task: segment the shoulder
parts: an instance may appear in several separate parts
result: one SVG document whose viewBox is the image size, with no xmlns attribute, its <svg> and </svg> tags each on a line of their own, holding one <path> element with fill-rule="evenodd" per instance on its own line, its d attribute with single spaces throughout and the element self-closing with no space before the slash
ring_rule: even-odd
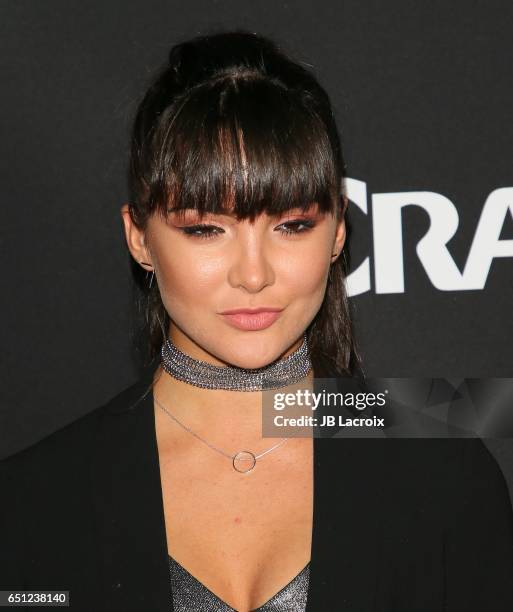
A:
<svg viewBox="0 0 513 612">
<path fill-rule="evenodd" d="M 133 410 L 143 395 L 148 378 L 144 374 L 135 382 L 112 395 L 106 402 L 41 439 L 7 457 L 0 460 L 0 486 L 6 487 L 19 480 L 26 484 L 28 479 L 32 478 L 49 480 L 58 475 L 65 475 L 86 465 L 86 461 L 93 449 L 96 436 L 108 418 Z"/>
<path fill-rule="evenodd" d="M 381 441 L 386 449 L 383 466 L 395 474 L 404 482 L 405 477 L 420 487 L 441 484 L 453 491 L 475 490 L 481 487 L 488 488 L 495 486 L 501 489 L 507 488 L 503 473 L 496 459 L 481 438 L 394 438 Z"/>
<path fill-rule="evenodd" d="M 87 413 L 41 439 L 5 458 L 0 461 L 0 480 L 4 486 L 6 481 L 11 481 L 22 477 L 27 478 L 32 471 L 43 477 L 43 469 L 48 469 L 51 464 L 57 462 L 62 463 L 65 459 L 70 457 L 90 441 L 106 409 L 107 403 Z M 46 472 L 45 477 L 52 476 Z"/>
<path fill-rule="evenodd" d="M 483 503 L 490 507 L 501 508 L 506 522 L 511 509 L 509 490 L 501 467 L 482 439 L 476 438 L 362 438 L 328 439 L 321 446 L 327 472 L 333 477 L 338 474 L 345 481 L 349 478 L 355 491 L 360 487 L 373 489 L 383 510 L 401 514 L 405 508 L 426 508 L 443 523 L 463 512 L 475 516 L 483 513 Z"/>
</svg>

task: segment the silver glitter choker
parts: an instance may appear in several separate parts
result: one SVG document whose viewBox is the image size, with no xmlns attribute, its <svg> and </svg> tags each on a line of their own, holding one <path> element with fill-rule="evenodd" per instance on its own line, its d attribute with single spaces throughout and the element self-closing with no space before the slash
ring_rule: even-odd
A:
<svg viewBox="0 0 513 612">
<path fill-rule="evenodd" d="M 261 368 L 247 369 L 234 366 L 215 366 L 204 361 L 193 358 L 179 350 L 169 338 L 163 343 L 161 350 L 161 361 L 163 369 L 174 378 L 195 386 L 210 389 L 221 389 L 241 391 L 254 391 L 279 388 L 299 381 L 306 377 L 312 367 L 308 349 L 307 336 L 305 331 L 302 345 L 294 352 L 284 359 L 275 361 Z"/>
</svg>

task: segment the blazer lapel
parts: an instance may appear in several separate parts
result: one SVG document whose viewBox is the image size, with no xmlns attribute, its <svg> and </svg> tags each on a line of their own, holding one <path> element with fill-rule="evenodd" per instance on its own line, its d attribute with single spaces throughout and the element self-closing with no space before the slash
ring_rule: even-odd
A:
<svg viewBox="0 0 513 612">
<path fill-rule="evenodd" d="M 372 610 L 375 591 L 374 579 L 378 574 L 380 530 L 379 515 L 379 492 L 373 477 L 373 463 L 370 452 L 372 445 L 383 441 L 347 438 L 330 439 L 314 438 L 314 513 L 309 587 L 306 612 L 317 612 L 327 610 Z"/>
<path fill-rule="evenodd" d="M 144 610 L 148 612 L 168 612 L 173 611 L 167 553 L 165 524 L 152 399 L 152 392 L 148 393 L 141 399 L 151 381 L 155 365 L 147 368 L 138 382 L 114 398 L 107 407 L 98 433 L 92 471 L 99 563 L 102 568 L 103 581 L 102 600 L 98 607 L 106 612 L 127 612 Z"/>
<path fill-rule="evenodd" d="M 314 506 L 310 576 L 306 612 L 318 612 L 326 610 L 373 610 L 380 551 L 379 547 L 381 528 L 379 516 L 380 498 L 383 482 L 378 476 L 379 456 L 384 449 L 386 435 L 380 431 L 373 432 L 369 438 L 359 437 L 357 430 L 354 437 L 314 437 Z M 340 391 L 358 390 L 355 386 L 356 382 L 347 379 L 335 382 Z M 321 388 L 319 379 L 315 379 L 314 391 L 319 394 Z M 355 415 L 343 407 L 339 412 L 347 417 Z M 322 409 L 317 416 L 322 419 Z M 330 432 L 336 436 L 336 428 Z"/>
</svg>

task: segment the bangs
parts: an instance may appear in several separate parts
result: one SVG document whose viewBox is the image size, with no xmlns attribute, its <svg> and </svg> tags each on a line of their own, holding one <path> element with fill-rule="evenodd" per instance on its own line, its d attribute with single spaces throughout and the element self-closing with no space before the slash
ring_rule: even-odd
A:
<svg viewBox="0 0 513 612">
<path fill-rule="evenodd" d="M 307 209 L 316 203 L 320 212 L 333 213 L 341 200 L 341 174 L 336 153 L 329 139 L 326 126 L 314 109 L 309 107 L 307 94 L 289 90 L 270 80 L 259 78 L 224 78 L 190 89 L 186 97 L 177 101 L 162 114 L 152 140 L 153 160 L 151 174 L 147 179 L 152 207 L 165 217 L 172 211 L 195 209 L 199 214 L 232 212 L 238 220 L 251 219 L 264 212 L 272 216 L 279 215 L 293 208 Z"/>
</svg>

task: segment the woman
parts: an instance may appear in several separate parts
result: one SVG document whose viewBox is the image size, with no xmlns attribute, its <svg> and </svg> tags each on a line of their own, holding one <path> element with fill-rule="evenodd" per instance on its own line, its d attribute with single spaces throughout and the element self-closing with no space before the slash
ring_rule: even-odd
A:
<svg viewBox="0 0 513 612">
<path fill-rule="evenodd" d="M 75 610 L 129 611 L 210 610 L 309 611 L 390 610 L 513 610 L 513 517 L 506 484 L 497 464 L 480 439 L 435 440 L 359 438 L 329 439 L 312 436 L 262 439 L 262 389 L 283 389 L 298 383 L 315 390 L 317 377 L 349 378 L 360 371 L 344 285 L 345 199 L 340 196 L 344 166 L 338 134 L 327 94 L 308 71 L 282 54 L 270 40 L 242 31 L 195 38 L 172 48 L 168 64 L 149 88 L 138 109 L 133 131 L 130 170 L 131 201 L 121 209 L 127 243 L 137 271 L 150 277 L 143 290 L 150 358 L 142 377 L 103 406 L 1 463 L 2 487 L 0 581 L 2 589 L 68 589 Z"/>
</svg>

